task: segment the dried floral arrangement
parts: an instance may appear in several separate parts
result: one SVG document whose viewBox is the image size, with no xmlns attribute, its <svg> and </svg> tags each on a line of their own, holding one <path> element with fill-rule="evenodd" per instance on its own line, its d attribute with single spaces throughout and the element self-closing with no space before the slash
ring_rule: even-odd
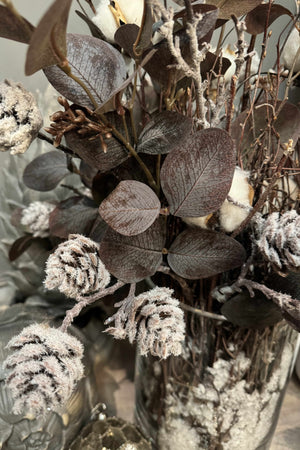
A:
<svg viewBox="0 0 300 450">
<path fill-rule="evenodd" d="M 40 324 L 26 328 L 8 344 L 13 353 L 6 359 L 7 383 L 15 399 L 15 413 L 27 408 L 36 414 L 61 407 L 83 374 L 81 343 L 67 333 L 69 327 L 84 307 L 115 293 L 117 312 L 106 320 L 107 331 L 117 339 L 136 341 L 142 355 L 150 354 L 159 358 L 180 355 L 185 334 L 184 311 L 194 306 L 203 317 L 244 327 L 264 328 L 286 319 L 296 330 L 300 331 L 300 311 L 296 290 L 278 282 L 300 272 L 299 221 L 299 151 L 300 113 L 297 107 L 288 101 L 289 90 L 299 75 L 300 48 L 298 42 L 297 14 L 273 1 L 250 0 L 172 1 L 147 0 L 117 1 L 101 0 L 97 10 L 91 0 L 79 5 L 78 15 L 89 27 L 90 35 L 66 34 L 67 22 L 72 0 L 55 0 L 36 27 L 18 13 L 10 0 L 2 0 L 0 7 L 0 36 L 28 44 L 25 72 L 28 76 L 41 69 L 58 94 L 58 111 L 52 111 L 51 126 L 42 131 L 42 117 L 34 98 L 18 83 L 5 80 L 0 86 L 0 150 L 18 154 L 26 151 L 33 139 L 41 139 L 49 143 L 49 152 L 35 158 L 25 169 L 23 179 L 26 186 L 37 191 L 50 191 L 72 174 L 78 175 L 81 188 L 69 186 L 70 196 L 59 202 L 34 202 L 13 214 L 14 224 L 26 231 L 10 248 L 9 258 L 14 261 L 37 240 L 46 240 L 52 251 L 46 265 L 45 289 L 58 291 L 75 302 L 58 330 Z M 264 62 L 271 37 L 269 26 L 281 15 L 290 16 L 289 35 L 280 34 L 273 68 L 265 72 Z M 235 35 L 236 46 L 231 50 L 223 44 L 227 26 Z M 118 290 L 128 285 L 128 297 L 119 299 Z M 255 51 L 257 39 L 263 39 L 259 51 Z M 210 44 L 217 34 L 217 45 Z"/>
</svg>

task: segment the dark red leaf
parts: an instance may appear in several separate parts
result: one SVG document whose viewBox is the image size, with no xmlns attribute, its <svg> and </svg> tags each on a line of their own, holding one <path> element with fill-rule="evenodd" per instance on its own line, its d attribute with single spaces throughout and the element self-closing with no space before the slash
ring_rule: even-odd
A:
<svg viewBox="0 0 300 450">
<path fill-rule="evenodd" d="M 76 10 L 75 12 L 88 26 L 92 36 L 96 38 L 102 39 L 102 40 L 106 38 L 99 28 L 88 16 L 84 14 L 80 11 Z"/>
<path fill-rule="evenodd" d="M 170 212 L 174 215 L 181 217 L 195 217 L 207 215 L 217 210 L 225 200 L 230 189 L 235 166 L 235 154 L 233 142 L 228 133 L 220 129 L 214 128 L 210 128 L 196 133 L 171 152 L 166 158 L 162 166 L 161 173 L 161 185 L 170 207 Z"/>
<path fill-rule="evenodd" d="M 256 35 L 264 32 L 267 18 L 269 10 L 269 4 L 261 4 L 247 14 L 245 21 L 247 29 L 247 32 L 253 35 Z M 268 25 L 269 26 L 279 17 L 285 14 L 289 15 L 293 20 L 293 15 L 289 10 L 284 7 L 280 5 L 272 4 L 271 7 L 269 16 Z"/>
<path fill-rule="evenodd" d="M 4 6 L 0 5 L 0 37 L 6 38 L 12 40 L 28 44 L 31 38 L 32 34 L 34 30 L 34 26 L 21 16 L 18 17 L 10 11 L 10 9 Z"/>
<path fill-rule="evenodd" d="M 59 63 L 63 63 L 67 55 L 66 40 L 66 31 L 69 12 L 72 0 L 56 0 L 50 7 L 44 15 L 32 35 L 26 58 L 25 69 L 25 74 L 30 75 L 43 68 Z"/>
<path fill-rule="evenodd" d="M 148 123 L 140 134 L 137 148 L 138 152 L 150 154 L 162 154 L 169 153 L 175 146 L 179 146 L 182 141 L 186 140 L 191 133 L 193 124 L 191 119 L 176 112 L 165 111 L 158 114 Z"/>
<path fill-rule="evenodd" d="M 100 257 L 109 272 L 119 279 L 127 283 L 131 283 L 140 281 L 146 277 L 154 275 L 157 269 L 162 262 L 162 252 L 165 242 L 165 226 L 163 220 L 157 219 L 152 226 L 142 233 L 136 236 L 124 236 L 109 228 L 100 245 Z"/>
<path fill-rule="evenodd" d="M 31 245 L 37 238 L 36 238 L 31 235 L 24 235 L 16 240 L 12 245 L 9 251 L 9 259 L 10 261 L 14 261 L 24 253 Z"/>
<path fill-rule="evenodd" d="M 120 52 L 108 43 L 96 38 L 89 36 L 73 34 L 67 34 L 67 54 L 69 63 L 73 74 L 81 80 L 89 90 L 99 107 L 103 105 L 112 97 L 112 93 L 116 91 L 123 83 L 126 77 L 126 68 L 124 60 Z M 45 68 L 45 73 L 49 81 L 57 91 L 69 100 L 79 105 L 94 109 L 94 105 L 86 91 L 76 82 L 70 78 L 56 66 Z"/>
<path fill-rule="evenodd" d="M 152 32 L 152 27 L 154 22 L 153 9 L 151 2 L 151 0 L 144 0 L 144 11 L 142 23 L 136 40 L 133 46 L 135 57 L 139 58 L 144 50 L 148 47 L 151 42 Z"/>
<path fill-rule="evenodd" d="M 81 137 L 76 131 L 72 131 L 65 134 L 65 136 L 68 147 L 90 166 L 98 170 L 103 173 L 108 171 L 123 163 L 128 157 L 128 152 L 123 144 L 113 137 L 107 138 L 103 137 L 107 147 L 105 153 L 99 137 L 90 141 L 90 137 Z M 121 133 L 125 134 L 124 130 L 123 121 L 120 115 L 115 112 L 111 112 L 105 115 L 110 124 L 115 127 Z M 130 135 L 131 131 L 129 125 L 130 119 L 126 116 L 128 130 Z"/>
<path fill-rule="evenodd" d="M 218 19 L 230 19 L 232 15 L 239 17 L 246 14 L 257 6 L 262 3 L 263 0 L 227 0 L 223 1 L 219 0 L 209 0 L 209 3 L 218 7 L 219 9 L 219 14 Z"/>
<path fill-rule="evenodd" d="M 188 229 L 178 235 L 168 251 L 168 262 L 173 271 L 184 278 L 191 279 L 197 279 L 206 278 L 232 269 L 242 265 L 245 258 L 245 250 L 239 242 L 224 234 L 209 230 L 202 230 Z"/>
<path fill-rule="evenodd" d="M 90 232 L 98 215 L 98 211 L 93 202 L 86 198 L 84 198 L 77 196 L 79 197 L 72 197 L 59 203 L 58 205 L 50 215 L 49 222 L 50 234 L 62 238 L 68 238 L 68 234 L 78 234 L 89 235 Z"/>
<path fill-rule="evenodd" d="M 127 54 L 133 58 L 135 57 L 133 49 L 133 46 L 137 38 L 139 31 L 139 27 L 135 24 L 125 24 L 121 26 L 120 26 L 115 33 L 114 38 L 115 42 L 122 48 L 126 51 Z"/>
<path fill-rule="evenodd" d="M 119 183 L 118 187 L 100 204 L 99 212 L 101 216 L 109 226 L 119 233 L 126 236 L 132 236 L 142 233 L 150 227 L 159 215 L 161 205 L 159 199 L 150 187 L 145 184 L 138 181 L 126 180 Z"/>
<path fill-rule="evenodd" d="M 64 177 L 70 174 L 68 169 L 66 155 L 59 151 L 52 151 L 41 155 L 36 158 L 30 163 L 26 167 L 23 174 L 23 181 L 27 187 L 39 191 L 48 191 L 54 189 Z"/>
<path fill-rule="evenodd" d="M 255 297 L 250 297 L 249 291 L 245 291 L 234 296 L 224 303 L 221 309 L 221 313 L 227 318 L 227 320 L 240 327 L 248 328 L 261 329 L 274 325 L 282 319 L 282 315 L 280 308 L 259 291 L 255 291 Z"/>
</svg>

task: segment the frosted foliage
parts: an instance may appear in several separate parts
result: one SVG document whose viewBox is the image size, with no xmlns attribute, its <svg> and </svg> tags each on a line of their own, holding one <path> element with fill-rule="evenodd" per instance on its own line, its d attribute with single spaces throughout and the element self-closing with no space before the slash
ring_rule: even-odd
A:
<svg viewBox="0 0 300 450">
<path fill-rule="evenodd" d="M 216 440 L 222 436 L 222 449 L 227 450 L 255 450 L 267 434 L 273 423 L 273 416 L 277 408 L 280 396 L 287 379 L 293 355 L 292 346 L 286 346 L 282 353 L 281 363 L 261 392 L 256 389 L 252 392 L 249 384 L 243 379 L 237 382 L 232 382 L 233 376 L 239 374 L 240 378 L 249 366 L 250 360 L 242 353 L 234 360 L 228 361 L 221 358 L 217 359 L 212 368 L 207 368 L 203 378 L 203 383 L 196 386 L 191 386 L 187 392 L 178 390 L 176 383 L 171 380 L 167 387 L 165 417 L 159 435 L 159 448 L 166 450 L 202 450 L 210 448 L 210 442 Z M 182 433 L 185 437 L 185 446 L 181 441 L 181 431 L 190 427 L 191 422 L 193 425 L 192 429 Z"/>
<path fill-rule="evenodd" d="M 6 80 L 0 84 L 0 151 L 10 151 L 12 155 L 25 152 L 36 137 L 40 128 L 42 127 L 43 122 L 41 113 L 33 96 L 30 92 L 26 91 L 22 84 Z"/>
<path fill-rule="evenodd" d="M 14 401 L 13 413 L 18 414 L 29 412 L 35 415 L 45 413 L 49 410 L 58 411 L 63 407 L 71 395 L 77 382 L 82 378 L 84 370 L 81 360 L 83 355 L 83 346 L 76 338 L 55 328 L 51 328 L 45 324 L 34 324 L 23 329 L 21 333 L 10 340 L 6 347 L 13 352 L 4 361 L 4 369 L 8 372 L 6 383 L 12 394 Z"/>
<path fill-rule="evenodd" d="M 185 336 L 184 312 L 180 309 L 178 300 L 172 297 L 173 290 L 166 288 L 157 287 L 134 298 L 129 297 L 117 305 L 119 309 L 115 315 L 108 319 L 107 323 L 114 321 L 114 326 L 105 330 L 118 339 L 123 339 L 128 337 L 130 342 L 137 341 L 141 355 L 145 355 L 150 354 L 164 359 L 171 355 L 179 355 L 182 351 L 182 342 Z"/>
<path fill-rule="evenodd" d="M 259 237 L 257 241 L 257 246 L 262 253 L 266 260 L 270 262 L 280 269 L 299 270 L 300 266 L 300 217 L 295 210 L 285 212 L 283 215 L 276 213 L 271 213 L 265 221 L 260 220 L 257 228 L 258 228 Z"/>
<path fill-rule="evenodd" d="M 35 201 L 35 202 L 30 203 L 30 205 L 22 211 L 21 224 L 28 227 L 30 231 L 34 237 L 45 237 L 49 236 L 49 218 L 50 214 L 56 206 L 48 202 Z"/>
<path fill-rule="evenodd" d="M 44 282 L 45 287 L 50 290 L 56 288 L 65 295 L 71 298 L 77 298 L 81 296 L 93 293 L 105 288 L 110 283 L 110 274 L 106 269 L 99 256 L 99 245 L 90 239 L 84 236 L 75 234 L 69 236 L 69 240 L 62 243 L 58 246 L 54 253 L 49 256 L 46 265 L 46 278 Z"/>
</svg>

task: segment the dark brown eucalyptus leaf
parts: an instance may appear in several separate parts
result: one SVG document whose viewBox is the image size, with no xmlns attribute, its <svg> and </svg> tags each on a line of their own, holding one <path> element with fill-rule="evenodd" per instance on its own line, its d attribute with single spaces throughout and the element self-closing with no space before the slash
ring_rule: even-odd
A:
<svg viewBox="0 0 300 450">
<path fill-rule="evenodd" d="M 286 8 L 280 5 L 273 4 L 271 5 L 270 14 L 269 11 L 269 4 L 261 4 L 247 14 L 245 21 L 247 29 L 247 32 L 253 35 L 256 35 L 264 32 L 267 18 L 269 14 L 268 26 L 270 26 L 276 19 L 285 14 L 289 15 L 293 19 L 292 13 Z"/>
<path fill-rule="evenodd" d="M 165 154 L 170 152 L 176 144 L 178 147 L 182 141 L 187 139 L 191 133 L 193 124 L 190 118 L 176 112 L 165 111 L 156 115 L 144 128 L 139 137 L 137 150 L 140 152 L 150 154 Z"/>
<path fill-rule="evenodd" d="M 156 271 L 162 262 L 162 252 L 165 242 L 165 226 L 164 221 L 160 218 L 155 221 L 153 225 L 144 232 L 135 236 L 124 236 L 109 228 L 101 243 L 100 248 L 100 257 L 109 272 L 119 279 L 127 283 L 131 283 L 140 281 L 146 277 L 154 275 Z"/>
<path fill-rule="evenodd" d="M 126 77 L 126 68 L 124 60 L 121 54 L 111 45 L 99 39 L 89 36 L 73 34 L 67 34 L 67 54 L 72 73 L 82 81 L 88 89 L 99 107 L 103 105 L 112 97 L 112 93 L 121 87 Z M 86 91 L 76 82 L 70 78 L 56 66 L 52 66 L 45 69 L 44 71 L 49 81 L 54 87 L 59 92 L 69 100 L 79 105 L 94 109 L 94 105 Z"/>
<path fill-rule="evenodd" d="M 184 278 L 191 279 L 197 279 L 206 278 L 232 269 L 242 265 L 246 256 L 244 248 L 239 242 L 224 234 L 209 230 L 198 230 L 188 229 L 178 235 L 168 251 L 168 263 L 173 271 Z"/>
<path fill-rule="evenodd" d="M 98 211 L 95 205 L 90 199 L 80 197 L 79 195 L 60 202 L 50 215 L 49 222 L 50 234 L 62 238 L 68 238 L 68 234 L 78 234 L 89 235 L 90 232 L 98 215 Z"/>
<path fill-rule="evenodd" d="M 135 24 L 125 24 L 121 26 L 120 26 L 115 33 L 114 38 L 115 42 L 122 48 L 126 51 L 131 58 L 135 57 L 134 53 L 133 46 L 136 41 L 139 31 L 140 28 Z"/>
<path fill-rule="evenodd" d="M 99 138 L 91 140 L 90 137 L 80 136 L 76 131 L 72 131 L 65 134 L 66 141 L 69 148 L 84 161 L 90 166 L 98 170 L 102 173 L 106 172 L 116 167 L 126 161 L 129 156 L 125 146 L 118 140 L 113 137 L 108 138 L 104 137 L 104 141 L 107 147 L 105 153 Z M 116 128 L 120 133 L 125 134 L 122 117 L 115 112 L 106 113 L 106 117 L 110 124 Z M 131 133 L 130 120 L 126 115 L 127 127 L 130 135 Z"/>
<path fill-rule="evenodd" d="M 78 10 L 75 11 L 75 12 L 87 25 L 93 37 L 94 37 L 105 40 L 105 37 L 104 35 L 99 28 L 89 17 Z"/>
<path fill-rule="evenodd" d="M 94 177 L 97 175 L 98 171 L 98 169 L 96 167 L 88 165 L 85 161 L 82 160 L 80 164 L 80 169 L 79 167 L 80 173 L 80 177 L 84 185 L 88 187 L 90 189 L 92 188 L 93 182 Z"/>
<path fill-rule="evenodd" d="M 257 6 L 263 2 L 263 0 L 209 0 L 209 3 L 218 7 L 219 9 L 219 19 L 230 19 L 232 15 L 239 17 L 249 12 Z"/>
<path fill-rule="evenodd" d="M 66 30 L 69 12 L 72 0 L 56 0 L 49 8 L 40 21 L 32 35 L 27 54 L 25 66 L 25 75 L 31 75 L 39 70 L 57 63 L 63 63 L 67 55 L 66 40 Z"/>
<path fill-rule="evenodd" d="M 22 16 L 16 17 L 16 15 L 11 12 L 9 8 L 4 6 L 0 5 L 0 37 L 28 44 L 30 40 L 34 30 L 34 26 L 23 17 Z"/>
<path fill-rule="evenodd" d="M 14 261 L 22 255 L 31 245 L 36 239 L 40 239 L 41 238 L 36 238 L 31 235 L 24 235 L 16 240 L 12 245 L 10 248 L 9 253 L 9 259 L 10 261 Z"/>
<path fill-rule="evenodd" d="M 277 155 L 276 160 L 278 162 L 282 155 L 282 150 L 278 151 L 278 139 L 273 132 L 270 140 L 268 122 L 273 118 L 273 109 L 266 104 L 262 105 L 257 105 L 245 126 L 243 136 L 241 136 L 242 126 L 244 124 L 248 114 L 247 110 L 238 115 L 232 125 L 231 137 L 235 140 L 237 146 L 242 152 L 252 150 L 257 138 L 260 137 L 262 147 L 266 146 L 270 155 Z M 296 146 L 300 133 L 300 111 L 298 107 L 288 102 L 286 102 L 276 119 L 271 122 L 282 144 L 288 143 L 291 138 Z M 281 102 L 277 101 L 276 110 L 281 106 Z"/>
<path fill-rule="evenodd" d="M 126 236 L 133 236 L 142 233 L 150 227 L 157 218 L 159 214 L 161 206 L 160 202 L 157 196 L 150 187 L 145 184 L 138 181 L 130 180 L 120 181 L 117 187 L 101 204 L 99 208 L 99 212 L 101 216 L 109 226 L 119 233 Z"/>
<path fill-rule="evenodd" d="M 161 185 L 170 207 L 170 212 L 174 215 L 181 217 L 195 217 L 207 215 L 217 210 L 225 200 L 230 189 L 235 166 L 235 154 L 233 142 L 231 138 L 227 132 L 216 128 L 210 128 L 196 133 L 171 152 L 166 158 L 162 166 L 161 173 Z"/>
<path fill-rule="evenodd" d="M 70 174 L 67 164 L 66 155 L 59 151 L 53 151 L 46 153 L 39 156 L 29 163 L 26 167 L 23 174 L 23 181 L 26 186 L 37 191 L 48 191 L 54 189 L 64 177 Z"/>
<path fill-rule="evenodd" d="M 152 34 L 152 27 L 154 22 L 153 9 L 151 2 L 151 0 L 144 0 L 144 11 L 142 23 L 136 40 L 133 46 L 135 58 L 140 58 L 144 50 L 148 47 L 151 42 Z"/>
<path fill-rule="evenodd" d="M 274 325 L 282 319 L 282 314 L 280 308 L 259 291 L 255 291 L 255 297 L 250 297 L 249 291 L 243 291 L 243 292 L 232 297 L 222 306 L 221 313 L 232 323 L 240 327 L 247 328 L 262 329 Z"/>
</svg>

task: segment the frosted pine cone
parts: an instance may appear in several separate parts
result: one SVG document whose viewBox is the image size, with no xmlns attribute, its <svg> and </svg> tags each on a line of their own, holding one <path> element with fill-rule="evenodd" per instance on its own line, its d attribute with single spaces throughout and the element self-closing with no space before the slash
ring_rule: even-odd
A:
<svg viewBox="0 0 300 450">
<path fill-rule="evenodd" d="M 22 213 L 21 224 L 28 227 L 31 232 L 32 232 L 34 237 L 41 237 L 43 238 L 49 236 L 49 217 L 51 213 L 55 208 L 55 205 L 45 201 L 36 201 L 31 203 L 28 207 L 23 209 Z"/>
<path fill-rule="evenodd" d="M 43 123 L 42 116 L 33 95 L 29 92 L 20 83 L 16 83 L 6 80 L 0 84 L 0 151 L 10 151 L 12 155 L 25 152 L 36 137 Z"/>
<path fill-rule="evenodd" d="M 28 411 L 36 415 L 45 413 L 49 410 L 59 411 L 70 397 L 76 384 L 83 376 L 84 369 L 81 361 L 83 354 L 83 346 L 76 338 L 55 328 L 51 328 L 44 324 L 34 324 L 23 329 L 21 333 L 10 340 L 6 347 L 14 352 L 4 361 L 4 368 L 9 371 L 6 382 L 15 401 L 13 411 L 16 415 Z"/>
<path fill-rule="evenodd" d="M 180 309 L 178 300 L 172 297 L 173 290 L 166 288 L 157 287 L 149 291 L 141 294 L 133 299 L 129 298 L 120 303 L 120 307 L 116 314 L 109 319 L 106 323 L 115 322 L 115 327 L 111 327 L 105 330 L 118 339 L 122 339 L 128 336 L 130 342 L 137 341 L 141 355 L 146 355 L 149 353 L 164 359 L 172 354 L 177 356 L 182 353 L 182 342 L 185 336 L 184 312 Z"/>
<path fill-rule="evenodd" d="M 286 269 L 294 271 L 299 270 L 300 266 L 300 217 L 295 210 L 285 212 L 282 216 L 278 212 L 270 214 L 265 221 L 259 225 L 259 231 L 260 235 L 257 244 L 264 257 L 279 269 Z"/>
<path fill-rule="evenodd" d="M 46 265 L 46 278 L 44 282 L 45 287 L 50 290 L 58 288 L 63 293 L 67 296 L 75 299 L 81 296 L 93 293 L 106 287 L 110 281 L 110 275 L 99 257 L 99 246 L 95 242 L 88 238 L 81 235 L 69 235 L 69 239 L 58 246 L 54 253 L 49 256 Z"/>
</svg>

